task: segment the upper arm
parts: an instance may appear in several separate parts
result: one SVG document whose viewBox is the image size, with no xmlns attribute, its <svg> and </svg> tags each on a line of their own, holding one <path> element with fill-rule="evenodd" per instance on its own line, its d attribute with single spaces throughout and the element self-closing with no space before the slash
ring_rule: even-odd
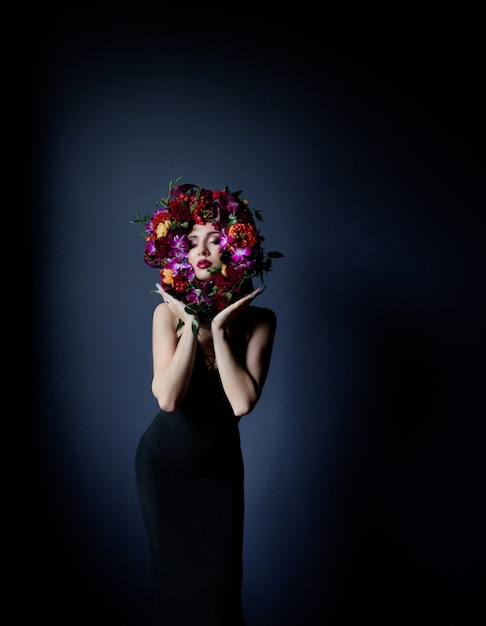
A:
<svg viewBox="0 0 486 626">
<path fill-rule="evenodd" d="M 168 308 L 164 303 L 160 303 L 154 310 L 152 328 L 152 344 L 153 370 L 154 376 L 162 369 L 166 366 L 175 352 L 177 344 L 177 336 L 174 326 L 174 319 Z"/>
<path fill-rule="evenodd" d="M 247 345 L 246 356 L 246 366 L 248 371 L 257 384 L 258 390 L 260 394 L 266 380 L 269 369 L 275 334 L 277 321 L 275 313 L 271 310 L 266 308 L 255 309 L 255 319 L 250 338 Z"/>
</svg>

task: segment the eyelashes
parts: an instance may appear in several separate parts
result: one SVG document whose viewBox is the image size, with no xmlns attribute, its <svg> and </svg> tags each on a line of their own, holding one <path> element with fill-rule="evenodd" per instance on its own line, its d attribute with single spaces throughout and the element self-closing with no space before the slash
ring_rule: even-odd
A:
<svg viewBox="0 0 486 626">
<path fill-rule="evenodd" d="M 215 245 L 219 246 L 221 244 L 221 240 L 220 238 L 216 238 L 216 239 L 208 241 L 208 245 Z M 187 249 L 190 250 L 198 246 L 199 245 L 195 242 L 189 241 L 187 245 Z"/>
</svg>

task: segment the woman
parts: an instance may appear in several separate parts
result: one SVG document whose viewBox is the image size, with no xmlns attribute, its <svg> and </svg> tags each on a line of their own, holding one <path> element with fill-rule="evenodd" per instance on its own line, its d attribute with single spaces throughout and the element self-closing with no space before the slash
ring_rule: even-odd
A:
<svg viewBox="0 0 486 626">
<path fill-rule="evenodd" d="M 247 203 L 227 189 L 212 191 L 192 185 L 171 185 L 168 199 L 161 199 L 153 216 L 145 225 L 145 262 L 160 269 L 161 282 L 155 288 L 164 300 L 155 309 L 153 317 L 153 370 L 152 391 L 161 409 L 139 441 L 136 456 L 136 474 L 140 505 L 147 533 L 153 576 L 153 599 L 152 624 L 168 626 L 244 626 L 241 598 L 244 503 L 244 471 L 238 424 L 240 418 L 252 411 L 259 399 L 268 373 L 276 327 L 276 316 L 269 308 L 249 306 L 263 288 L 252 289 L 252 279 L 270 270 L 271 257 L 282 256 L 278 253 L 264 253 L 252 213 Z"/>
</svg>

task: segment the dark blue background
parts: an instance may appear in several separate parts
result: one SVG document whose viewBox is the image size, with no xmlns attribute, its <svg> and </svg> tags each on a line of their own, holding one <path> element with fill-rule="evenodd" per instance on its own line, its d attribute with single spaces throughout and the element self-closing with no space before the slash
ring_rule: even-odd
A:
<svg viewBox="0 0 486 626">
<path fill-rule="evenodd" d="M 474 15 L 356 13 L 342 17 L 329 10 L 249 8 L 242 3 L 215 6 L 91 3 L 52 3 L 33 11 L 27 38 L 28 196 L 30 210 L 33 354 L 31 373 L 34 499 L 28 501 L 28 571 L 40 593 L 35 609 L 52 623 L 133 626 L 148 624 L 150 597 L 148 553 L 134 485 L 134 452 L 140 436 L 158 410 L 151 392 L 151 316 L 158 299 L 150 292 L 158 274 L 143 263 L 140 226 L 130 224 L 136 211 L 147 214 L 175 177 L 207 187 L 243 189 L 252 206 L 263 211 L 266 248 L 282 250 L 258 303 L 275 309 L 279 322 L 271 371 L 260 405 L 240 423 L 246 473 L 245 577 L 243 593 L 249 626 L 475 624 L 484 590 L 484 169 L 484 80 L 480 73 L 478 23 Z"/>
</svg>

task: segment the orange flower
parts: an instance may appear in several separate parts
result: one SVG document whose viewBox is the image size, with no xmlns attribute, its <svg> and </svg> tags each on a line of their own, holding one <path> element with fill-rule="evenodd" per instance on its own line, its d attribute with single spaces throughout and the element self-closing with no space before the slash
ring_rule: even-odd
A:
<svg viewBox="0 0 486 626">
<path fill-rule="evenodd" d="M 170 285 L 172 288 L 174 285 L 173 270 L 171 269 L 162 269 L 160 273 L 162 279 L 164 283 Z"/>
<path fill-rule="evenodd" d="M 257 244 L 258 240 L 256 228 L 255 226 L 251 224 L 235 223 L 229 227 L 228 232 L 229 236 L 236 240 L 237 244 L 242 247 L 248 247 L 253 248 Z"/>
</svg>

